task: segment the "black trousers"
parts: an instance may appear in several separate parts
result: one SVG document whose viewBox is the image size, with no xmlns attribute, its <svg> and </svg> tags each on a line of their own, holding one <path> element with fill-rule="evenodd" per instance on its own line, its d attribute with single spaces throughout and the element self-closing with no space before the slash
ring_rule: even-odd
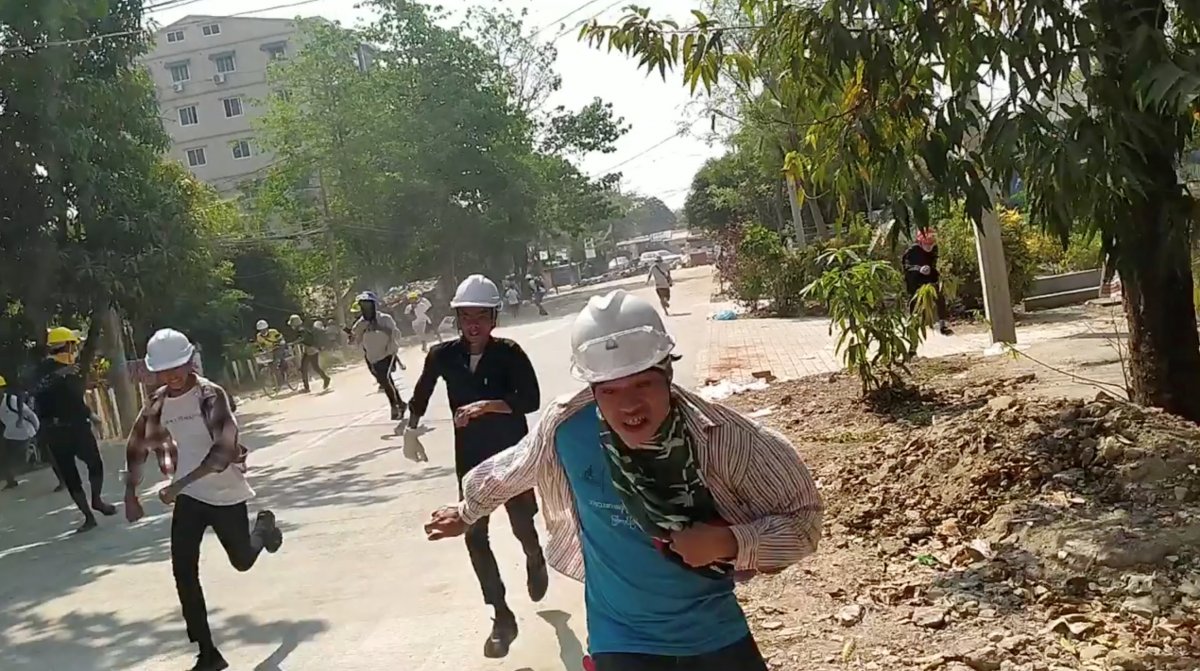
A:
<svg viewBox="0 0 1200 671">
<path fill-rule="evenodd" d="M 172 568 L 189 640 L 206 647 L 213 644 L 212 635 L 207 618 L 207 608 L 199 578 L 200 547 L 204 534 L 209 527 L 213 528 L 234 569 L 243 572 L 253 567 L 261 552 L 262 547 L 254 547 L 251 541 L 247 504 L 243 503 L 227 506 L 214 506 L 181 494 L 175 501 L 171 529 L 171 554 Z"/>
<path fill-rule="evenodd" d="M 309 380 L 310 369 L 315 372 L 327 385 L 330 378 L 322 368 L 319 359 L 319 352 L 304 352 L 301 357 L 301 363 L 300 367 L 301 371 L 303 386 L 306 391 L 310 389 Z"/>
<path fill-rule="evenodd" d="M 405 404 L 402 400 L 391 376 L 391 371 L 395 361 L 395 355 L 390 355 L 376 362 L 368 362 L 369 369 L 379 384 L 382 386 L 391 406 L 404 408 Z"/>
<path fill-rule="evenodd" d="M 77 502 L 84 493 L 83 484 L 76 463 L 76 459 L 83 462 L 87 468 L 91 499 L 93 503 L 100 499 L 104 480 L 104 467 L 95 436 L 92 432 L 90 425 L 83 423 L 75 425 L 53 425 L 45 428 L 47 443 L 58 474 L 64 486 Z"/>
<path fill-rule="evenodd" d="M 29 441 L 23 440 L 0 439 L 0 478 L 7 483 L 15 482 L 17 468 L 25 459 L 27 446 Z"/>
<path fill-rule="evenodd" d="M 906 287 L 908 295 L 909 307 L 910 312 L 915 311 L 917 307 L 916 302 L 916 294 L 918 290 L 927 284 L 933 285 L 936 294 L 936 319 L 943 321 L 948 319 L 948 308 L 944 293 L 939 282 L 922 282 L 915 284 L 910 284 Z"/>
<path fill-rule="evenodd" d="M 739 642 L 718 651 L 704 655 L 687 657 L 662 656 L 638 654 L 597 654 L 592 657 L 597 671 L 767 671 L 767 666 L 752 636 L 748 636 Z"/>
<path fill-rule="evenodd" d="M 495 607 L 506 606 L 506 593 L 494 553 L 490 545 L 489 530 L 490 517 L 483 517 L 473 524 L 465 533 L 465 541 L 473 568 L 481 586 L 485 603 Z M 534 564 L 545 562 L 534 521 L 538 509 L 535 493 L 530 490 L 508 501 L 505 505 L 514 534 L 521 544 L 528 562 Z"/>
</svg>

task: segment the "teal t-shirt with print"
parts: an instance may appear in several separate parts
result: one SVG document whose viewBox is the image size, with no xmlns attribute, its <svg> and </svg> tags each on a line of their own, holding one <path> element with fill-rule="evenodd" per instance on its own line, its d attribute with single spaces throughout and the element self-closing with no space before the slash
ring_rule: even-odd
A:
<svg viewBox="0 0 1200 671">
<path fill-rule="evenodd" d="M 585 598 L 590 653 L 627 653 L 672 656 L 691 656 L 711 653 L 734 644 L 749 635 L 748 624 L 735 595 L 732 579 L 712 579 L 693 572 L 665 558 L 627 513 L 619 495 L 612 484 L 599 436 L 600 426 L 594 403 L 580 410 L 557 429 L 555 448 L 569 480 L 578 515 L 585 568 Z"/>
</svg>

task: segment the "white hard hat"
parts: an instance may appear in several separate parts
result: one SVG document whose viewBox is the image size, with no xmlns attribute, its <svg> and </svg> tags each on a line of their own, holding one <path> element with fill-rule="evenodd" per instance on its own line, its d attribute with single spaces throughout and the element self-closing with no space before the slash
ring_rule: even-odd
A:
<svg viewBox="0 0 1200 671">
<path fill-rule="evenodd" d="M 468 277 L 460 283 L 450 304 L 452 309 L 465 308 L 499 308 L 501 304 L 500 292 L 495 284 L 485 276 L 480 274 L 476 274 Z"/>
<path fill-rule="evenodd" d="M 313 328 L 318 330 L 322 330 L 325 328 L 323 322 L 319 320 L 313 322 Z"/>
<path fill-rule="evenodd" d="M 288 323 L 292 325 L 302 323 L 302 318 L 298 315 L 294 314 L 288 317 Z"/>
<path fill-rule="evenodd" d="M 667 333 L 659 312 L 648 302 L 623 290 L 617 290 L 603 296 L 593 296 L 576 319 L 572 331 L 572 373 L 576 378 L 589 383 L 605 382 L 629 376 L 652 368 L 671 356 L 676 341 Z"/>
<path fill-rule="evenodd" d="M 147 345 L 147 353 L 145 359 L 145 365 L 150 372 L 158 372 L 170 370 L 184 365 L 192 361 L 195 351 L 194 346 L 184 334 L 173 329 L 163 329 L 156 332 L 150 339 Z"/>
<path fill-rule="evenodd" d="M 261 319 L 256 322 L 256 329 L 262 331 L 260 330 L 265 330 L 269 328 L 269 323 L 265 320 Z"/>
</svg>

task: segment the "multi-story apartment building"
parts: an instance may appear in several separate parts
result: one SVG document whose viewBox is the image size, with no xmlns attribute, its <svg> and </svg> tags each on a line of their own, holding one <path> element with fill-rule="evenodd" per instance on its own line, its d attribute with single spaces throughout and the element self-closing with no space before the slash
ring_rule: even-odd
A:
<svg viewBox="0 0 1200 671">
<path fill-rule="evenodd" d="M 206 16 L 189 16 L 156 31 L 153 50 L 141 59 L 153 77 L 163 123 L 172 141 L 170 156 L 184 163 L 200 179 L 231 196 L 242 183 L 255 177 L 271 164 L 273 158 L 256 144 L 253 124 L 269 95 L 268 70 L 271 62 L 296 53 L 299 34 L 297 22 L 289 19 Z"/>
</svg>

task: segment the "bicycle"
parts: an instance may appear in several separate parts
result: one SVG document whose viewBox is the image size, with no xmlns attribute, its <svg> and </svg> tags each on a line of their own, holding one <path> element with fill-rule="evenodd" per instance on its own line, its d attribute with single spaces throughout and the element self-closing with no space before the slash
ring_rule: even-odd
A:
<svg viewBox="0 0 1200 671">
<path fill-rule="evenodd" d="M 295 364 L 295 358 L 291 352 L 287 351 L 283 357 L 277 361 L 275 353 L 261 353 L 255 356 L 255 360 L 259 373 L 263 379 L 263 390 L 269 398 L 276 398 L 285 386 L 293 392 L 299 392 L 299 371 Z"/>
</svg>

